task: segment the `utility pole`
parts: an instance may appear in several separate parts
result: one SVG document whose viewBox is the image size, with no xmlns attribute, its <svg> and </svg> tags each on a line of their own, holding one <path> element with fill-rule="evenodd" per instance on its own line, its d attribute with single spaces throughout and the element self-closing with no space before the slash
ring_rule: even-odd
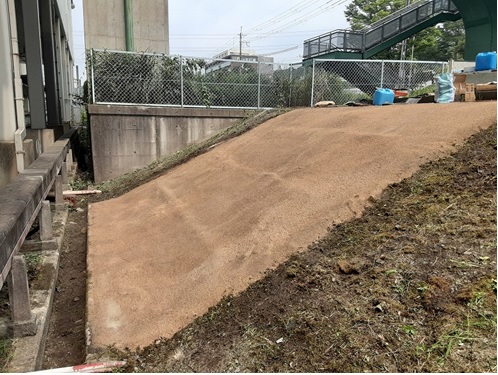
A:
<svg viewBox="0 0 498 375">
<path fill-rule="evenodd" d="M 406 58 L 407 43 L 407 39 L 404 39 L 402 42 L 401 47 L 400 60 L 405 60 Z M 410 0 L 406 0 L 406 6 L 410 5 L 411 1 Z"/>
<path fill-rule="evenodd" d="M 402 41 L 401 47 L 400 60 L 404 61 L 406 60 L 407 46 L 407 38 Z M 403 86 L 405 86 L 406 78 L 406 73 L 404 64 L 402 63 L 400 66 L 399 76 L 403 81 Z M 406 6 L 410 6 L 411 0 L 406 0 Z"/>
<path fill-rule="evenodd" d="M 242 30 L 242 26 L 240 27 L 239 42 L 239 61 L 243 60 L 242 59 L 242 36 L 243 38 Z"/>
</svg>

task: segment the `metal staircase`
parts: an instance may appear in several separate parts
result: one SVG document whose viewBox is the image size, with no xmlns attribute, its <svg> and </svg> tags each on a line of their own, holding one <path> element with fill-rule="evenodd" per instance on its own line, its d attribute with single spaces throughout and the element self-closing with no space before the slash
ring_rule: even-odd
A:
<svg viewBox="0 0 498 375">
<path fill-rule="evenodd" d="M 304 44 L 303 60 L 318 58 L 339 58 L 368 59 L 383 50 L 417 33 L 426 28 L 445 21 L 455 21 L 461 18 L 459 12 L 451 0 L 420 0 L 359 31 L 345 30 L 337 30 L 306 40 Z"/>
</svg>

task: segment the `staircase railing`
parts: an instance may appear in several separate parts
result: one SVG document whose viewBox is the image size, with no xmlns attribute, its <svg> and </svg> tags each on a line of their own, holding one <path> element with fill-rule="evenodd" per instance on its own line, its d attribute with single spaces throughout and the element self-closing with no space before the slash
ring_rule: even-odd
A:
<svg viewBox="0 0 498 375">
<path fill-rule="evenodd" d="M 363 28 L 361 31 L 365 31 L 365 32 L 371 29 L 395 19 L 396 19 L 421 5 L 421 3 L 428 3 L 433 1 L 431 0 L 415 0 L 415 1 L 408 5 L 392 13 L 384 18 L 377 21 Z"/>
</svg>

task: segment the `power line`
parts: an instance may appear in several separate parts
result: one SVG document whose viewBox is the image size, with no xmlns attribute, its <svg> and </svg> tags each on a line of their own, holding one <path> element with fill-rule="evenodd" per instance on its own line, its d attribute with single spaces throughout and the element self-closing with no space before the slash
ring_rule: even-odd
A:
<svg viewBox="0 0 498 375">
<path fill-rule="evenodd" d="M 258 56 L 270 56 L 279 54 L 287 52 L 294 50 L 298 48 L 298 46 L 294 46 L 282 50 L 271 52 L 272 53 L 261 54 Z"/>
<path fill-rule="evenodd" d="M 309 1 L 305 0 L 290 8 L 278 15 L 262 23 L 247 30 L 247 32 L 256 31 L 260 31 L 267 27 L 279 22 L 293 15 L 294 13 L 299 12 L 303 9 L 307 7 Z"/>
<path fill-rule="evenodd" d="M 280 34 L 285 30 L 308 21 L 313 18 L 323 13 L 344 3 L 349 0 L 326 0 L 328 1 L 316 4 L 312 7 L 309 6 L 309 1 L 302 1 L 276 16 L 258 25 L 246 30 L 246 34 L 249 34 L 246 40 L 250 42 L 262 39 Z M 309 9 L 309 11 L 271 30 L 265 32 L 261 32 L 263 30 L 287 19 L 304 10 L 305 9 Z M 228 41 L 218 48 L 217 51 L 225 49 L 229 46 L 235 44 L 235 38 L 229 41 Z M 261 31 L 258 33 L 251 33 L 251 31 Z"/>
<path fill-rule="evenodd" d="M 251 28 L 246 31 L 246 33 L 250 33 L 252 31 L 261 31 L 265 28 L 269 27 L 291 16 L 296 12 L 300 12 L 300 11 L 308 6 L 309 0 L 303 0 L 298 3 L 285 11 L 273 17 L 266 21 Z M 231 39 L 216 49 L 218 51 L 223 50 L 227 48 L 231 45 L 233 46 L 235 43 L 235 39 Z"/>
<path fill-rule="evenodd" d="M 274 24 L 291 15 L 293 11 L 301 11 L 299 10 L 306 6 L 307 1 L 304 0 L 299 2 L 299 3 L 274 17 L 258 25 L 247 30 L 246 32 L 257 31 L 261 31 L 266 27 Z M 217 50 L 222 50 L 231 45 L 230 40 L 218 48 Z"/>
<path fill-rule="evenodd" d="M 221 38 L 226 39 L 227 36 L 233 37 L 234 33 L 224 34 L 214 34 L 205 33 L 201 34 L 170 34 L 170 39 L 190 39 L 194 40 L 201 39 L 219 39 Z M 300 30 L 284 32 L 279 33 L 278 37 L 279 36 L 299 35 L 303 35 L 311 33 L 323 33 L 331 30 L 328 27 L 327 29 L 305 30 Z M 265 33 L 254 33 L 251 35 L 257 36 L 262 35 Z"/>
<path fill-rule="evenodd" d="M 325 4 L 324 4 L 317 9 L 315 9 L 287 23 L 268 32 L 255 37 L 251 40 L 257 40 L 265 38 L 273 34 L 281 32 L 296 25 L 306 22 L 313 18 L 322 13 L 338 6 L 344 3 L 349 0 L 330 0 Z"/>
</svg>

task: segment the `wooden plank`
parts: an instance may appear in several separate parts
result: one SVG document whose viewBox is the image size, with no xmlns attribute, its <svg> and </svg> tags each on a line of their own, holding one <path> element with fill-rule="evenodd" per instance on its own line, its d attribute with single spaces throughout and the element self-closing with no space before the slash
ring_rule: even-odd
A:
<svg viewBox="0 0 498 375">
<path fill-rule="evenodd" d="M 64 190 L 63 192 L 63 196 L 80 195 L 101 194 L 101 190 L 75 190 L 77 191 L 71 190 Z"/>
<path fill-rule="evenodd" d="M 475 90 L 479 92 L 484 91 L 496 91 L 497 89 L 497 85 L 495 84 L 477 84 Z"/>
</svg>

